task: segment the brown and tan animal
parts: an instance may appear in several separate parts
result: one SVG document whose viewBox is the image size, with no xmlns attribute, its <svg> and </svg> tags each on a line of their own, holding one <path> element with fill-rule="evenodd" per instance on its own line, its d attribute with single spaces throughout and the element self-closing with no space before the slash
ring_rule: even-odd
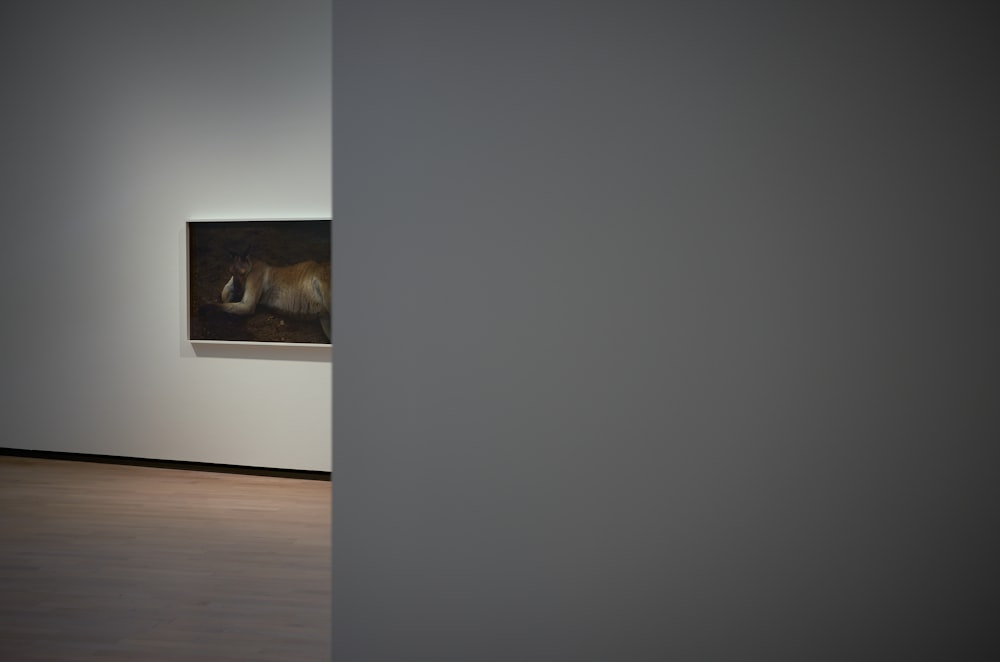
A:
<svg viewBox="0 0 1000 662">
<path fill-rule="evenodd" d="M 249 252 L 233 253 L 233 262 L 230 268 L 231 277 L 223 287 L 220 303 L 205 304 L 203 310 L 213 309 L 234 315 L 246 316 L 254 313 L 258 305 L 269 308 L 279 314 L 302 319 L 318 319 L 328 340 L 330 336 L 330 264 L 306 261 L 286 266 L 273 266 L 262 261 L 251 259 Z"/>
</svg>

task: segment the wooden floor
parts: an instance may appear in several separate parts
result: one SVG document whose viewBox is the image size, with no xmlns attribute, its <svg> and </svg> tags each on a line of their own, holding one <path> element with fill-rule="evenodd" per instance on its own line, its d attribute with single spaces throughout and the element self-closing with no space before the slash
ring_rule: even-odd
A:
<svg viewBox="0 0 1000 662">
<path fill-rule="evenodd" d="M 306 662 L 330 660 L 330 485 L 328 481 L 0 456 L 0 658 L 3 662 L 117 660 L 136 662 Z"/>
</svg>

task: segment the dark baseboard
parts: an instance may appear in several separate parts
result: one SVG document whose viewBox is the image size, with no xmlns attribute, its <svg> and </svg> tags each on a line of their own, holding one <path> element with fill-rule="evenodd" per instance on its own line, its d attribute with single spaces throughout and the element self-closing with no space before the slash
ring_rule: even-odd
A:
<svg viewBox="0 0 1000 662">
<path fill-rule="evenodd" d="M 197 471 L 267 476 L 313 480 L 331 481 L 331 472 L 307 470 L 283 469 L 197 462 L 151 459 L 80 453 L 16 449 L 0 447 L 0 455 L 44 459 L 87 462 Z"/>
</svg>

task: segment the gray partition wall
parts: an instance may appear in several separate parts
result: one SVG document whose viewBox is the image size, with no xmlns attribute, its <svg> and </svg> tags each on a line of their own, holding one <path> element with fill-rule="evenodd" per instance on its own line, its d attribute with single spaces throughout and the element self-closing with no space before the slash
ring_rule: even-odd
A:
<svg viewBox="0 0 1000 662">
<path fill-rule="evenodd" d="M 986 659 L 996 654 L 998 397 L 998 155 L 997 42 L 986 16 L 957 8 L 853 9 L 842 3 L 458 2 L 417 3 L 341 0 L 334 5 L 334 659 L 344 662 L 433 662 Z"/>
</svg>

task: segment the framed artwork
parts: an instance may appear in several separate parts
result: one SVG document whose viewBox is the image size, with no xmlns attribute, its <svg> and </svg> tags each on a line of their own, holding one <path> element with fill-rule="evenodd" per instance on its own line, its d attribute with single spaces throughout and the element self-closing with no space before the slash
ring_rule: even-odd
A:
<svg viewBox="0 0 1000 662">
<path fill-rule="evenodd" d="M 295 344 L 330 345 L 330 295 L 331 219 L 229 220 L 192 220 L 187 222 L 188 327 L 190 341 L 194 343 Z"/>
</svg>

